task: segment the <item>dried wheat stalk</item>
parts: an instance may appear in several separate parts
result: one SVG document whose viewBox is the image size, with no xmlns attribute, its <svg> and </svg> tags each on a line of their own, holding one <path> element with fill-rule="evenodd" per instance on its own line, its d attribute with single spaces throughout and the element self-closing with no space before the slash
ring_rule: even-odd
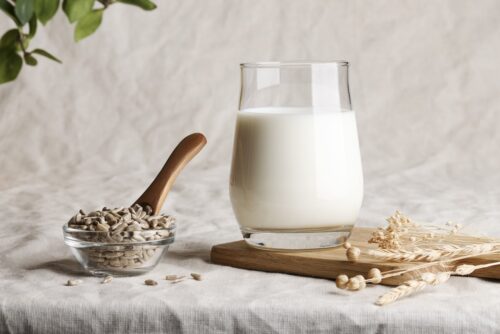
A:
<svg viewBox="0 0 500 334">
<path fill-rule="evenodd" d="M 457 234 L 462 225 L 449 222 L 444 227 L 428 224 L 417 224 L 397 210 L 393 215 L 387 218 L 388 226 L 385 228 L 380 228 L 375 232 L 367 242 L 377 244 L 379 249 L 386 250 L 415 252 L 434 251 L 442 251 L 443 256 L 458 256 L 458 253 L 465 254 L 476 250 L 474 244 L 478 245 L 491 244 L 495 247 L 500 247 L 500 240 L 481 237 L 474 237 Z M 432 257 L 437 254 L 431 254 Z"/>
<path fill-rule="evenodd" d="M 462 276 L 470 274 L 476 270 L 493 266 L 500 265 L 500 261 L 481 265 L 473 265 L 465 264 L 457 266 L 454 271 L 440 272 L 436 274 L 430 273 L 422 273 L 420 280 L 410 280 L 397 287 L 392 289 L 388 292 L 378 298 L 375 304 L 381 306 L 386 305 L 421 290 L 430 285 L 436 285 L 444 283 L 449 279 L 451 275 L 458 275 Z"/>
<path fill-rule="evenodd" d="M 444 228 L 439 226 L 417 224 L 397 210 L 394 215 L 387 219 L 388 225 L 385 229 L 379 228 L 368 241 L 378 245 L 378 249 L 368 250 L 365 254 L 385 261 L 400 262 L 422 262 L 404 269 L 398 269 L 382 272 L 376 268 L 372 268 L 368 273 L 367 278 L 360 275 L 350 278 L 346 275 L 338 275 L 336 282 L 337 287 L 353 291 L 362 290 L 367 283 L 378 284 L 384 279 L 412 272 L 416 275 L 420 274 L 420 278 L 407 281 L 383 295 L 376 301 L 376 305 L 385 305 L 421 290 L 430 285 L 437 285 L 445 282 L 453 275 L 468 275 L 478 269 L 500 265 L 500 261 L 481 265 L 463 264 L 454 267 L 453 263 L 480 255 L 495 254 L 500 254 L 500 240 L 481 237 L 474 237 L 458 234 L 461 225 L 448 222 Z M 361 251 L 347 242 L 344 246 L 349 260 L 354 262 L 359 258 Z"/>
<path fill-rule="evenodd" d="M 416 292 L 421 290 L 430 285 L 437 285 L 446 282 L 449 278 L 451 274 L 450 272 L 441 272 L 437 274 L 429 273 L 424 273 L 419 280 L 410 280 L 397 287 L 392 289 L 388 292 L 378 298 L 375 304 L 381 306 L 386 305 L 404 297 L 412 294 Z"/>
<path fill-rule="evenodd" d="M 389 292 L 379 297 L 375 303 L 377 305 L 381 306 L 389 304 L 397 300 L 414 293 L 423 289 L 427 286 L 427 282 L 423 281 L 410 280 L 399 286 L 390 290 Z"/>
<path fill-rule="evenodd" d="M 430 249 L 416 248 L 412 250 L 398 250 L 388 249 L 370 250 L 365 254 L 379 259 L 400 262 L 406 262 L 421 261 L 432 262 L 441 259 L 453 258 L 464 255 L 472 255 L 476 256 L 488 253 L 497 248 L 500 250 L 500 243 L 488 243 L 484 244 L 475 244 L 458 247 L 449 246 L 436 249 Z"/>
</svg>

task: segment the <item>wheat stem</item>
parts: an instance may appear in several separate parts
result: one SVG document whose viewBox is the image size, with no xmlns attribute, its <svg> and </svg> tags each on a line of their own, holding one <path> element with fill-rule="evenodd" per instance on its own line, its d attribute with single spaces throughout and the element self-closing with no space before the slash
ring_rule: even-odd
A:
<svg viewBox="0 0 500 334">
<path fill-rule="evenodd" d="M 419 270 L 438 265 L 444 265 L 450 262 L 453 262 L 477 256 L 478 255 L 472 255 L 471 254 L 449 259 L 425 263 L 408 268 L 402 269 L 396 269 L 382 272 L 382 279 L 403 275 L 403 274 Z M 496 254 L 500 253 L 500 250 L 495 250 L 490 252 L 482 254 L 480 255 L 485 255 Z M 371 282 L 368 278 L 367 282 Z M 489 264 L 484 264 L 487 265 Z M 481 268 L 476 268 L 479 269 Z"/>
<path fill-rule="evenodd" d="M 440 248 L 448 248 L 443 250 L 435 249 L 429 249 L 419 248 L 412 250 L 368 250 L 367 255 L 380 259 L 394 261 L 403 262 L 426 261 L 433 262 L 442 258 L 454 258 L 461 255 L 473 255 L 475 256 L 485 254 L 493 250 L 500 245 L 500 243 L 487 243 L 483 244 L 472 244 L 461 247 L 456 247 L 448 245 L 449 246 Z"/>
<path fill-rule="evenodd" d="M 475 270 L 489 267 L 494 266 L 500 265 L 500 261 L 497 262 L 484 264 L 482 265 L 477 265 L 475 266 Z"/>
<path fill-rule="evenodd" d="M 378 298 L 375 304 L 381 306 L 389 304 L 397 300 L 410 295 L 423 289 L 429 285 L 437 285 L 446 282 L 451 275 L 459 275 L 461 276 L 470 274 L 476 270 L 489 267 L 500 265 L 500 261 L 495 262 L 479 265 L 471 265 L 465 264 L 457 266 L 454 271 L 441 272 L 437 274 L 427 273 L 422 274 L 421 280 L 410 280 L 384 294 Z"/>
</svg>

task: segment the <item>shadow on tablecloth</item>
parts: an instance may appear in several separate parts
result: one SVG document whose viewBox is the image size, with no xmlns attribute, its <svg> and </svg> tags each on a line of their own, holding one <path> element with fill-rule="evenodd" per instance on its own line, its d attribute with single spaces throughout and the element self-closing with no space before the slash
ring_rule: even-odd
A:
<svg viewBox="0 0 500 334">
<path fill-rule="evenodd" d="M 77 276 L 88 276 L 89 274 L 84 271 L 84 270 L 76 260 L 72 259 L 63 259 L 59 260 L 49 261 L 34 265 L 23 268 L 29 270 L 49 270 L 61 274 L 69 274 Z"/>
</svg>

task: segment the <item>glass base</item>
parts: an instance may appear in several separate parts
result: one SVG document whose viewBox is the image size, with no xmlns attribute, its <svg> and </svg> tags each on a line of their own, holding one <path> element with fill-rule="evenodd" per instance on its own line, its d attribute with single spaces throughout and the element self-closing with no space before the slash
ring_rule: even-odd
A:
<svg viewBox="0 0 500 334">
<path fill-rule="evenodd" d="M 92 275 L 98 277 L 104 277 L 110 275 L 116 277 L 123 277 L 136 276 L 144 274 L 150 271 L 155 267 L 153 266 L 149 266 L 151 267 L 147 267 L 132 269 L 125 270 L 115 269 L 104 269 L 86 268 L 87 271 Z"/>
<path fill-rule="evenodd" d="M 148 272 L 154 268 L 168 249 L 171 242 L 167 244 L 130 244 L 108 245 L 103 245 L 87 247 L 71 247 L 72 252 L 86 271 L 95 276 L 100 277 L 108 275 L 117 276 L 134 276 L 143 274 Z"/>
<path fill-rule="evenodd" d="M 242 227 L 241 229 L 243 237 L 247 244 L 253 247 L 261 249 L 280 251 L 289 251 L 310 250 L 332 248 L 340 246 L 347 240 L 350 235 L 353 225 L 341 225 L 333 227 L 309 229 L 300 229 L 270 230 L 246 228 Z"/>
</svg>

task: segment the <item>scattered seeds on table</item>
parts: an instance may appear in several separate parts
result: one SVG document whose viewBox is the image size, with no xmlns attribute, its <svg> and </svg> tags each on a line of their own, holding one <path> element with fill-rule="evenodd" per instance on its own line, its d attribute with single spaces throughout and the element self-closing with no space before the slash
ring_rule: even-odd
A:
<svg viewBox="0 0 500 334">
<path fill-rule="evenodd" d="M 171 275 L 167 275 L 166 274 L 165 279 L 169 281 L 173 281 L 184 278 L 186 276 Z"/>
<path fill-rule="evenodd" d="M 191 273 L 192 278 L 198 281 L 201 281 L 202 279 L 202 278 L 201 274 L 195 273 Z"/>
<path fill-rule="evenodd" d="M 83 283 L 83 281 L 79 279 L 71 279 L 69 280 L 68 280 L 66 285 L 69 286 L 75 286 L 79 285 Z"/>
<path fill-rule="evenodd" d="M 171 281 L 172 284 L 176 284 L 182 282 L 186 280 L 186 277 L 184 276 L 180 276 L 176 279 Z"/>
<path fill-rule="evenodd" d="M 101 283 L 104 284 L 110 283 L 113 279 L 113 276 L 109 275 L 105 276 Z"/>
<path fill-rule="evenodd" d="M 149 279 L 148 279 L 144 281 L 145 285 L 152 286 L 154 286 L 158 284 L 155 280 Z"/>
</svg>

